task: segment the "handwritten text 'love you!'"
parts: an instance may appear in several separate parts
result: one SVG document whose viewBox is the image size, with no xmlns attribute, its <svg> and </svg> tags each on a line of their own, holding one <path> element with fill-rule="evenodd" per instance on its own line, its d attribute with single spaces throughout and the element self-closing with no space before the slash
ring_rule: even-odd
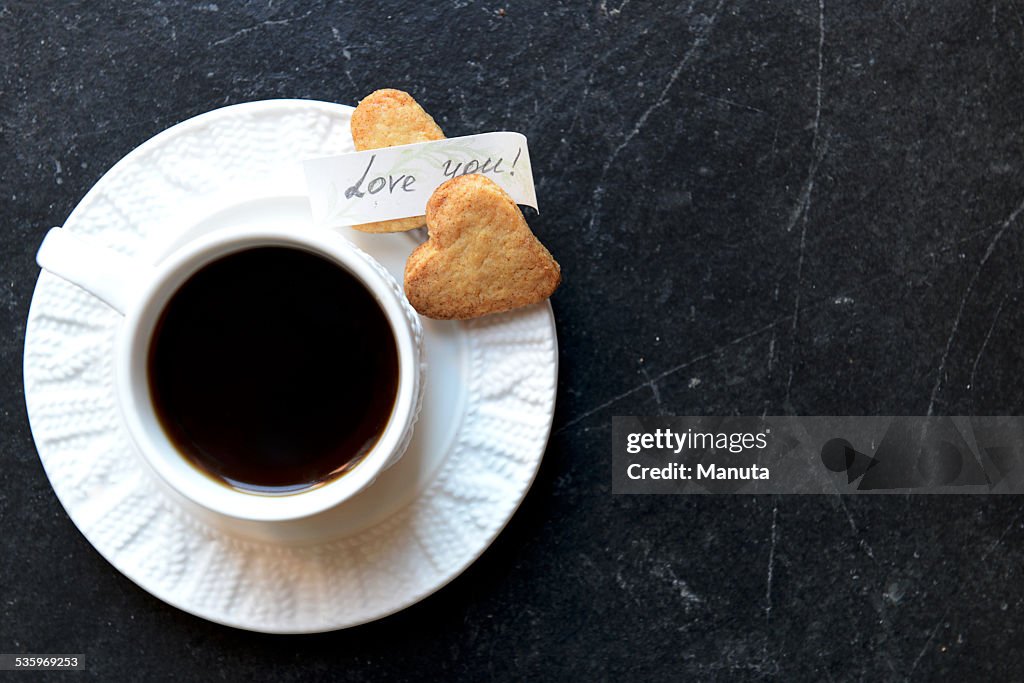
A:
<svg viewBox="0 0 1024 683">
<path fill-rule="evenodd" d="M 537 204 L 526 137 L 518 133 L 495 132 L 390 148 L 385 148 L 304 161 L 313 219 L 320 224 L 347 225 L 421 215 L 431 194 L 441 183 L 461 175 L 474 174 L 487 175 L 509 193 L 516 202 L 537 209 Z"/>
</svg>

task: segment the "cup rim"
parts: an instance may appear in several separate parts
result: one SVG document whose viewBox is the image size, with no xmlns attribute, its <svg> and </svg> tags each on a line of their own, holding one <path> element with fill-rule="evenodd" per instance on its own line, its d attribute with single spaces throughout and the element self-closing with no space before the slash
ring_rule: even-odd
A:
<svg viewBox="0 0 1024 683">
<path fill-rule="evenodd" d="M 337 506 L 367 487 L 402 453 L 416 417 L 420 348 L 406 312 L 401 289 L 389 273 L 340 235 L 292 225 L 289 229 L 236 226 L 202 236 L 181 247 L 159 263 L 126 313 L 119 335 L 115 365 L 115 383 L 120 410 L 143 459 L 166 484 L 192 502 L 221 515 L 251 521 L 287 521 L 311 516 Z M 201 470 L 175 448 L 156 415 L 149 388 L 148 355 L 154 327 L 171 297 L 193 274 L 206 265 L 232 253 L 265 246 L 281 246 L 305 250 L 325 258 L 352 274 L 376 300 L 391 327 L 398 356 L 398 385 L 392 411 L 386 426 L 369 452 L 353 468 L 320 485 L 288 494 L 264 494 L 235 489 Z"/>
</svg>

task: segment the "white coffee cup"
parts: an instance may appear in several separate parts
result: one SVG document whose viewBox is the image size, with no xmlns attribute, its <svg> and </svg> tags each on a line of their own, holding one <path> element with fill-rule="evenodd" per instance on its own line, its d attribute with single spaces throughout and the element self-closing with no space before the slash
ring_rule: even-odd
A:
<svg viewBox="0 0 1024 683">
<path fill-rule="evenodd" d="M 237 226 L 199 237 L 181 247 L 154 267 L 97 245 L 62 228 L 51 228 L 39 249 L 36 260 L 41 267 L 89 291 L 125 316 L 115 341 L 114 382 L 119 406 L 130 434 L 145 462 L 171 487 L 192 502 L 220 514 L 252 521 L 282 521 L 307 517 L 334 507 L 371 485 L 378 475 L 402 456 L 409 443 L 422 400 L 422 329 L 418 316 L 410 306 L 397 282 L 380 264 L 338 235 L 309 227 L 289 229 Z M 389 322 L 398 350 L 399 376 L 397 394 L 390 419 L 374 447 L 358 464 L 342 475 L 319 486 L 286 495 L 266 495 L 232 488 L 201 472 L 180 453 L 166 435 L 155 412 L 148 384 L 147 361 L 152 334 L 163 310 L 178 288 L 203 266 L 229 254 L 263 246 L 291 247 L 318 254 L 350 273 L 374 296 Z"/>
</svg>

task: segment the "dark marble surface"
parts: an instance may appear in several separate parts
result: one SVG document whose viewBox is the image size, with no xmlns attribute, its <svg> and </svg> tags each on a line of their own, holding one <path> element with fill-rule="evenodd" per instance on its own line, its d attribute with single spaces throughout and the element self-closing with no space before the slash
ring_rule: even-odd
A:
<svg viewBox="0 0 1024 683">
<path fill-rule="evenodd" d="M 1019 679 L 1024 661 L 1024 517 L 1017 497 L 614 497 L 610 492 L 610 427 L 612 414 L 1020 414 L 1024 409 L 1024 306 L 1024 6 L 1019 2 L 788 2 L 596 3 L 522 2 L 240 3 L 216 2 L 0 2 L 0 325 L 0 452 L 0 652 L 85 652 L 94 678 L 326 680 L 856 680 Z M 47 227 L 60 223 L 103 172 L 135 146 L 172 124 L 221 105 L 266 98 L 295 97 L 351 102 L 383 85 L 411 90 L 451 135 L 509 128 L 529 135 L 543 212 L 532 226 L 564 266 L 565 283 L 553 300 L 560 337 L 561 376 L 554 433 L 536 485 L 505 533 L 465 575 L 420 605 L 380 622 L 344 632 L 306 637 L 270 637 L 218 627 L 165 606 L 112 569 L 75 530 L 52 493 L 34 451 L 20 389 L 24 322 L 37 272 L 32 256 Z"/>
</svg>

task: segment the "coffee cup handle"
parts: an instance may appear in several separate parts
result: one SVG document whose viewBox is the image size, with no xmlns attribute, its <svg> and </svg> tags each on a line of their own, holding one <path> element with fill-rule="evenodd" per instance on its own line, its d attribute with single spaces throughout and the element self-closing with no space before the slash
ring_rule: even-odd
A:
<svg viewBox="0 0 1024 683">
<path fill-rule="evenodd" d="M 36 255 L 37 264 L 42 268 L 84 289 L 124 315 L 133 300 L 140 292 L 141 285 L 146 281 L 148 267 L 129 257 L 81 238 L 60 227 L 54 227 L 47 233 Z"/>
</svg>

